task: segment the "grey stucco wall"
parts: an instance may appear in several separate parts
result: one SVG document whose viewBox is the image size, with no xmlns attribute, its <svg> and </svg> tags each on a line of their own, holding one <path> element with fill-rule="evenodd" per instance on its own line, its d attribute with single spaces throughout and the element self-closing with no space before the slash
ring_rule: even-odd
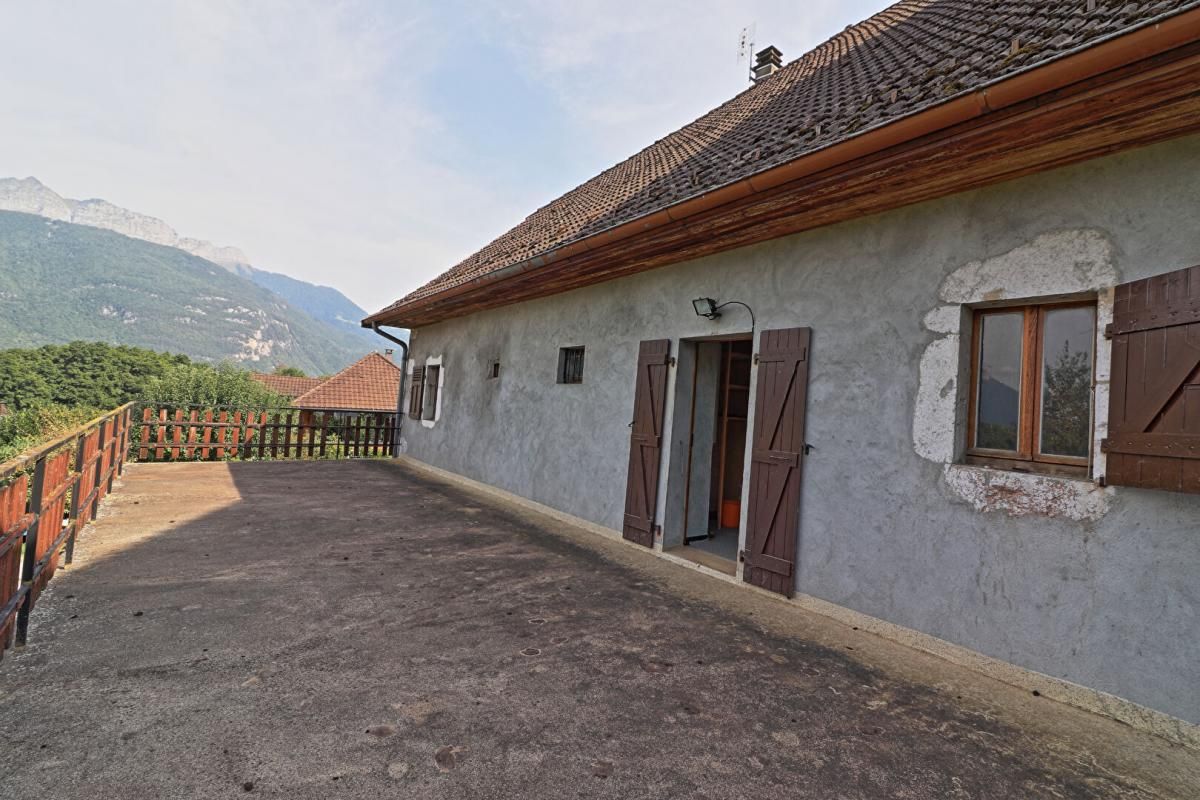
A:
<svg viewBox="0 0 1200 800">
<path fill-rule="evenodd" d="M 749 330 L 748 318 L 735 307 L 716 323 L 694 316 L 690 302 L 696 296 L 743 300 L 755 308 L 759 329 L 798 326 L 813 328 L 807 438 L 817 449 L 805 462 L 798 553 L 797 590 L 1033 669 L 1115 694 L 1200 724 L 1196 665 L 1200 663 L 1200 497 L 1126 489 L 1108 489 L 1101 512 L 1081 517 L 978 509 L 948 484 L 945 467 L 917 454 L 914 437 L 923 354 L 938 337 L 923 323 L 926 313 L 945 305 L 938 288 L 972 262 L 1018 254 L 1003 262 L 1020 284 L 1020 249 L 1040 239 L 1067 242 L 1062 270 L 1083 270 L 1069 250 L 1074 230 L 1103 240 L 1112 275 L 1122 282 L 1200 263 L 1200 137 L 1191 137 L 555 296 L 440 323 L 413 332 L 414 358 L 444 357 L 442 417 L 433 427 L 406 424 L 407 450 L 413 457 L 618 530 L 623 510 L 636 351 L 640 339 L 698 337 Z M 582 385 L 555 384 L 558 347 L 586 345 L 586 372 Z M 485 380 L 485 366 L 494 358 L 503 364 L 499 380 Z M 669 417 L 673 412 L 674 373 L 667 388 Z"/>
</svg>

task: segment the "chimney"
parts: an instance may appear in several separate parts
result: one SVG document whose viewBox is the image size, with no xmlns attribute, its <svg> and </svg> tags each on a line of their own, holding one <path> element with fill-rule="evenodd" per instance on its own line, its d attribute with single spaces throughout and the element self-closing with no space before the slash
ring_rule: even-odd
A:
<svg viewBox="0 0 1200 800">
<path fill-rule="evenodd" d="M 389 348 L 384 350 L 384 354 L 387 359 L 394 362 L 393 354 L 394 356 L 394 349 Z"/>
<path fill-rule="evenodd" d="M 754 67 L 751 72 L 751 79 L 754 84 L 780 70 L 782 65 L 782 52 L 773 46 L 769 46 L 756 54 Z"/>
</svg>

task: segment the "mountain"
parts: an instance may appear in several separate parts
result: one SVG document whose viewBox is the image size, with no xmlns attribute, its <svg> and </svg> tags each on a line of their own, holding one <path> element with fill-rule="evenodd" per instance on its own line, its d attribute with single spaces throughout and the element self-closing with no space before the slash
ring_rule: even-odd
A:
<svg viewBox="0 0 1200 800">
<path fill-rule="evenodd" d="M 367 313 L 334 288 L 316 285 L 287 276 L 259 269 L 251 265 L 246 254 L 236 247 L 221 246 L 202 240 L 180 236 L 170 225 L 160 219 L 123 208 L 101 199 L 75 200 L 62 197 L 32 176 L 24 179 L 0 178 L 0 210 L 22 212 L 57 220 L 109 230 L 132 238 L 180 249 L 216 264 L 278 294 L 290 304 L 339 329 L 350 332 L 370 347 L 379 344 L 378 336 L 360 327 L 359 322 Z"/>
<path fill-rule="evenodd" d="M 386 343 L 373 332 L 360 326 L 360 321 L 367 313 L 335 289 L 302 281 L 283 274 L 260 270 L 253 267 L 244 267 L 237 272 L 260 286 L 272 291 L 286 300 L 292 305 L 305 311 L 312 316 L 336 328 L 347 330 L 364 340 L 368 348 L 378 348 Z"/>
<path fill-rule="evenodd" d="M 291 304 L 273 292 L 210 261 L 173 247 L 51 217 L 70 206 L 43 195 L 37 202 L 40 214 L 0 211 L 0 341 L 3 347 L 21 347 L 80 340 L 99 340 L 182 353 L 203 361 L 233 360 L 262 371 L 285 364 L 318 374 L 335 372 L 373 349 L 352 331 L 332 327 Z M 151 235 L 149 223 L 140 222 L 144 234 Z M 87 213 L 108 213 L 94 208 Z"/>
</svg>

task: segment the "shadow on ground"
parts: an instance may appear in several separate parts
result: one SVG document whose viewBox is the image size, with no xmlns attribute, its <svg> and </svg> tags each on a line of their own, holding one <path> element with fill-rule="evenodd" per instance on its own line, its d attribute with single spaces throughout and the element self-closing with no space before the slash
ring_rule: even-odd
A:
<svg viewBox="0 0 1200 800">
<path fill-rule="evenodd" d="M 1098 717 L 1037 699 L 889 643 L 786 609 L 790 622 L 776 624 L 779 604 L 552 521 L 497 506 L 387 462 L 133 465 L 97 524 L 81 539 L 75 566 L 57 578 L 31 623 L 31 645 L 0 662 L 0 728 L 7 737 L 0 795 L 6 798 L 216 798 L 220 797 L 621 798 L 1108 798 L 1196 797 L 1196 755 Z"/>
</svg>

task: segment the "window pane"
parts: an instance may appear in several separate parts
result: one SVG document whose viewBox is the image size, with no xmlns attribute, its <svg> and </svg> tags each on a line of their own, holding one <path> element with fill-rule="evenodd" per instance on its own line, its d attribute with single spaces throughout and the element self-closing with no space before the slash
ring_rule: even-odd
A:
<svg viewBox="0 0 1200 800">
<path fill-rule="evenodd" d="M 429 366 L 426 370 L 424 392 L 424 405 L 422 418 L 426 420 L 436 420 L 436 415 L 440 376 L 440 366 Z"/>
<path fill-rule="evenodd" d="M 1018 430 L 1020 406 L 1022 345 L 1024 312 L 984 314 L 981 320 L 981 336 L 977 395 L 975 447 L 1016 452 L 1018 446 Z"/>
<path fill-rule="evenodd" d="M 1092 388 L 1093 348 L 1095 334 L 1094 307 L 1077 307 L 1046 311 L 1043 336 L 1040 453 L 1085 458 L 1089 455 Z"/>
</svg>

